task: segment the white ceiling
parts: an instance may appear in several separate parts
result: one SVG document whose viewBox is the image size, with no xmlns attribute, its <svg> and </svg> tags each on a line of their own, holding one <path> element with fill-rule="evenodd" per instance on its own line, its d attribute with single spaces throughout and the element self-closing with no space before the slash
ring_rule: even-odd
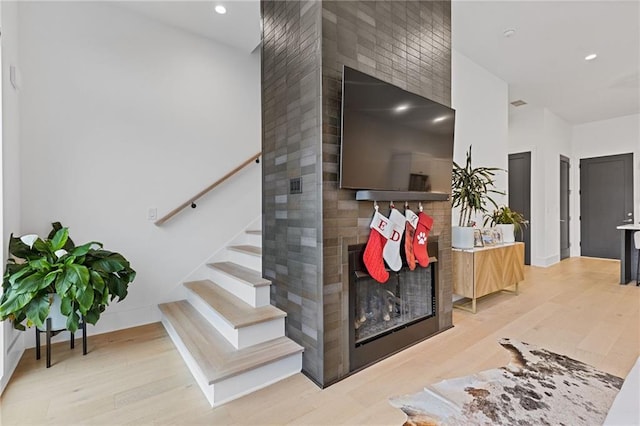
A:
<svg viewBox="0 0 640 426">
<path fill-rule="evenodd" d="M 640 0 L 572 1 L 511 0 L 495 1 L 472 0 L 452 0 L 452 35 L 454 48 L 509 84 L 510 101 L 522 99 L 532 105 L 546 107 L 570 123 L 580 123 L 616 117 L 640 112 Z M 260 43 L 260 6 L 257 0 L 216 1 L 156 1 L 122 2 L 118 4 L 135 12 L 199 35 L 250 52 Z M 214 4 L 224 4 L 229 12 L 225 15 L 218 15 L 212 12 Z M 585 55 L 593 52 L 600 56 L 590 63 L 584 60 Z M 517 30 L 513 37 L 505 38 L 502 33 L 509 28 Z"/>
<path fill-rule="evenodd" d="M 571 123 L 581 123 L 627 115 L 640 112 L 640 1 L 484 1 L 454 0 L 452 6 L 452 42 L 454 48 L 509 84 L 510 101 L 521 99 L 536 106 L 545 107 Z M 583 58 L 591 52 L 599 54 L 597 59 L 587 62 Z M 503 36 L 505 29 L 516 29 L 515 35 L 509 38 Z"/>
<path fill-rule="evenodd" d="M 259 45 L 261 37 L 261 27 L 260 4 L 258 0 L 189 1 L 173 0 L 175 1 L 126 1 L 113 3 L 136 13 L 186 31 L 248 52 L 252 51 Z M 214 5 L 225 5 L 227 14 L 221 15 L 214 12 Z"/>
</svg>

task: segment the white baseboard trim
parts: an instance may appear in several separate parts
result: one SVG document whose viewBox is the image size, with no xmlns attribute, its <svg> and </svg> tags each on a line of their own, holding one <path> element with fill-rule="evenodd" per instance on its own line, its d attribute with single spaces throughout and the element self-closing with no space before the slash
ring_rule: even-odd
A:
<svg viewBox="0 0 640 426">
<path fill-rule="evenodd" d="M 560 258 L 559 254 L 556 254 L 545 258 L 539 257 L 532 259 L 532 266 L 545 267 L 545 268 L 553 265 L 559 262 L 560 262 Z"/>
<path fill-rule="evenodd" d="M 1 378 L 0 379 L 0 395 L 2 395 L 12 376 L 24 352 L 24 347 L 19 347 L 23 344 L 22 339 L 24 334 L 20 333 L 15 335 L 13 340 L 8 346 L 4 357 L 5 367 Z"/>
</svg>

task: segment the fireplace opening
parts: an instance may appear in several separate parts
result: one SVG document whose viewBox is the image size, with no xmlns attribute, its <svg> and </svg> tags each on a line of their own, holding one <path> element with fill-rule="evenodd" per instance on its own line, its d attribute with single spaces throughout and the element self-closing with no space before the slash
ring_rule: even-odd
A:
<svg viewBox="0 0 640 426">
<path fill-rule="evenodd" d="M 412 272 L 405 262 L 399 272 L 389 271 L 390 276 L 387 282 L 381 284 L 369 276 L 363 262 L 364 244 L 349 246 L 349 283 L 350 373 L 389 356 L 438 332 L 437 304 L 438 268 L 437 258 L 438 246 L 437 238 L 433 237 L 428 240 L 427 248 L 431 257 L 429 267 L 423 268 L 418 265 Z"/>
</svg>

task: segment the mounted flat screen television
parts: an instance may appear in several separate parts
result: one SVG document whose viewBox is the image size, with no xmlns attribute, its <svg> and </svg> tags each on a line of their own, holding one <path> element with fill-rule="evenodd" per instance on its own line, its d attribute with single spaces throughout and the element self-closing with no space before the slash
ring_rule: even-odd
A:
<svg viewBox="0 0 640 426">
<path fill-rule="evenodd" d="M 344 66 L 343 75 L 340 178 L 340 188 L 389 191 L 414 191 L 450 194 L 453 154 L 455 110 L 348 67 Z"/>
</svg>

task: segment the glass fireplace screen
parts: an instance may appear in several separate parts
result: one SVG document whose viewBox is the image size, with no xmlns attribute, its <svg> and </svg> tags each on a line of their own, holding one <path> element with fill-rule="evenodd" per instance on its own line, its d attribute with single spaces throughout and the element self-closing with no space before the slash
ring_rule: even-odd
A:
<svg viewBox="0 0 640 426">
<path fill-rule="evenodd" d="M 418 267 L 412 271 L 405 266 L 397 273 L 391 271 L 389 280 L 382 285 L 373 279 L 364 271 L 355 271 L 355 285 L 353 299 L 355 338 L 355 345 L 360 345 L 380 337 L 393 331 L 434 315 L 435 307 L 434 290 L 433 263 L 426 268 Z"/>
</svg>

